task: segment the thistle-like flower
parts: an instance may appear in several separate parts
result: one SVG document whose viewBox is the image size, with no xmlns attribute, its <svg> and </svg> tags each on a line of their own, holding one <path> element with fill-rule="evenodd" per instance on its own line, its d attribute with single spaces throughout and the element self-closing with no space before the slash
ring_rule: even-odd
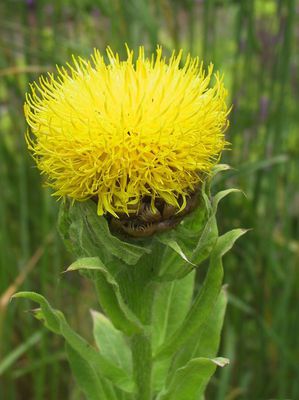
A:
<svg viewBox="0 0 299 400">
<path fill-rule="evenodd" d="M 144 47 L 139 47 L 138 59 L 134 59 L 133 51 L 127 49 L 127 59 L 123 61 L 111 49 L 107 48 L 108 65 L 97 49 L 89 61 L 74 57 L 72 64 L 58 69 L 58 73 L 39 78 L 39 82 L 31 85 L 31 93 L 26 95 L 25 113 L 30 129 L 26 134 L 27 142 L 39 169 L 47 178 L 47 184 L 54 189 L 54 195 L 80 201 L 92 198 L 97 201 L 99 215 L 109 213 L 117 218 L 122 215 L 136 216 L 147 203 L 153 215 L 159 202 L 165 205 L 163 212 L 167 213 L 171 207 L 178 212 L 188 208 L 188 201 L 217 162 L 226 144 L 224 133 L 228 125 L 228 109 L 225 102 L 227 92 L 218 73 L 213 75 L 213 64 L 205 71 L 198 59 L 189 56 L 181 67 L 182 51 L 177 54 L 173 53 L 169 60 L 163 58 L 161 46 L 149 59 L 144 56 Z M 147 209 L 142 218 L 146 221 Z"/>
</svg>

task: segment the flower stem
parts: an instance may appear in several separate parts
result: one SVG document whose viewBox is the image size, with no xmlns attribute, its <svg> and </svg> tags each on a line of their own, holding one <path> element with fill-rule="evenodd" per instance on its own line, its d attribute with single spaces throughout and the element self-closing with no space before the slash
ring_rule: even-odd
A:
<svg viewBox="0 0 299 400">
<path fill-rule="evenodd" d="M 151 276 L 152 272 L 150 267 L 143 265 L 141 269 L 140 265 L 131 268 L 129 273 L 124 273 L 119 281 L 121 283 L 122 293 L 127 303 L 131 309 L 139 319 L 145 328 L 143 332 L 133 335 L 131 339 L 131 346 L 133 365 L 133 373 L 136 385 L 136 400 L 152 400 L 152 355 L 151 332 L 150 328 L 152 320 L 152 308 L 156 284 L 151 281 Z"/>
<path fill-rule="evenodd" d="M 137 334 L 132 337 L 131 344 L 133 364 L 133 371 L 137 389 L 136 400 L 151 400 L 152 396 L 152 353 L 151 334 L 150 329 L 148 331 Z M 132 306 L 133 310 L 146 328 L 150 328 L 152 315 L 152 308 L 155 284 L 148 284 L 144 286 L 139 285 L 139 289 L 144 289 L 139 292 L 138 300 L 137 297 Z"/>
<path fill-rule="evenodd" d="M 151 340 L 144 334 L 140 334 L 133 337 L 131 343 L 133 362 L 134 377 L 135 379 L 137 392 L 136 396 L 136 400 L 151 400 L 152 396 L 151 389 L 152 361 Z"/>
</svg>

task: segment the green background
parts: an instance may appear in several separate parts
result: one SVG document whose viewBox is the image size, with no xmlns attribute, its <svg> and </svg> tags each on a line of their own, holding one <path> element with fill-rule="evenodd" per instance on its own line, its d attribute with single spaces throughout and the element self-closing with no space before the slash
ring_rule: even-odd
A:
<svg viewBox="0 0 299 400">
<path fill-rule="evenodd" d="M 218 372 L 209 385 L 207 400 L 299 399 L 299 317 L 298 313 L 299 291 L 299 171 L 299 141 L 298 124 L 299 76 L 298 72 L 299 4 L 293 0 L 54 0 L 8 0 L 0 2 L 0 181 L 1 185 L 0 210 L 0 400 L 81 399 L 69 371 L 61 340 L 43 329 L 25 310 L 32 308 L 32 302 L 8 302 L 15 290 L 35 290 L 47 296 L 53 305 L 64 310 L 71 324 L 89 339 L 91 335 L 90 308 L 97 307 L 90 284 L 74 275 L 61 274 L 72 260 L 63 247 L 56 230 L 58 204 L 42 186 L 42 181 L 27 151 L 24 139 L 25 123 L 22 108 L 29 83 L 40 75 L 71 59 L 72 54 L 88 56 L 95 46 L 103 52 L 107 45 L 125 55 L 124 42 L 134 49 L 143 43 L 148 52 L 154 50 L 157 43 L 162 44 L 166 54 L 180 48 L 203 59 L 207 65 L 211 60 L 224 75 L 233 108 L 228 138 L 232 145 L 221 160 L 235 167 L 215 183 L 215 190 L 227 187 L 239 187 L 248 196 L 233 195 L 222 202 L 218 215 L 221 232 L 241 226 L 252 229 L 224 259 L 225 282 L 229 284 L 229 301 L 220 355 L 231 358 L 231 365 Z"/>
</svg>

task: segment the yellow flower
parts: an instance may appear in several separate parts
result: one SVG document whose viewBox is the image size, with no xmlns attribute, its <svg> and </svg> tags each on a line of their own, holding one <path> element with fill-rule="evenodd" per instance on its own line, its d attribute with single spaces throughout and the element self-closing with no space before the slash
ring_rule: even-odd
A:
<svg viewBox="0 0 299 400">
<path fill-rule="evenodd" d="M 213 73 L 213 64 L 205 72 L 198 58 L 193 59 L 188 55 L 185 65 L 181 66 L 182 50 L 176 56 L 174 52 L 168 61 L 163 57 L 161 47 L 157 47 L 156 54 L 147 59 L 144 54 L 144 48 L 140 46 L 138 57 L 134 59 L 133 51 L 127 49 L 127 59 L 123 61 L 108 47 L 107 54 L 109 61 L 107 66 L 99 51 L 95 51 L 90 61 L 73 57 L 73 64 L 59 69 L 56 77 L 49 73 L 47 77 L 40 77 L 39 82 L 31 85 L 31 93 L 26 95 L 25 114 L 31 131 L 26 134 L 27 143 L 41 172 L 47 176 L 47 184 L 55 190 L 55 195 L 81 201 L 91 198 L 97 199 L 99 216 L 107 212 L 115 216 L 121 213 L 132 214 L 136 213 L 142 199 L 149 197 L 153 208 L 156 200 L 162 201 L 181 210 L 186 206 L 186 200 L 218 161 L 221 153 L 226 144 L 224 133 L 228 125 L 227 116 L 229 112 L 225 103 L 226 93 L 222 79 L 217 72 L 214 76 L 214 86 L 209 86 Z"/>
</svg>

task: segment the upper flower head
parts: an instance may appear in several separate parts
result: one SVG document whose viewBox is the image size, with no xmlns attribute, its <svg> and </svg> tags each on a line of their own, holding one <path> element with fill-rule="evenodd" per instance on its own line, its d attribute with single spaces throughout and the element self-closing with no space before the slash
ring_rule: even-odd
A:
<svg viewBox="0 0 299 400">
<path fill-rule="evenodd" d="M 162 201 L 181 210 L 186 206 L 186 200 L 217 162 L 225 144 L 224 132 L 228 124 L 227 116 L 228 110 L 225 103 L 226 91 L 218 74 L 213 75 L 214 84 L 210 87 L 213 65 L 205 72 L 201 62 L 188 56 L 185 64 L 181 66 L 181 50 L 176 56 L 174 52 L 168 61 L 162 57 L 162 49 L 158 47 L 155 55 L 145 58 L 144 48 L 140 47 L 138 57 L 134 60 L 133 51 L 127 50 L 127 59 L 123 61 L 108 48 L 107 54 L 110 63 L 106 64 L 99 51 L 95 50 L 90 62 L 80 58 L 73 58 L 73 64 L 59 69 L 57 76 L 50 74 L 31 86 L 31 93 L 26 95 L 25 114 L 32 131 L 26 135 L 29 148 L 32 152 L 39 168 L 47 177 L 47 182 L 55 191 L 54 195 L 67 196 L 76 200 L 97 199 L 99 214 L 110 213 L 115 216 L 121 213 L 136 214 L 142 201 L 147 196 L 153 208 L 156 200 Z"/>
</svg>

